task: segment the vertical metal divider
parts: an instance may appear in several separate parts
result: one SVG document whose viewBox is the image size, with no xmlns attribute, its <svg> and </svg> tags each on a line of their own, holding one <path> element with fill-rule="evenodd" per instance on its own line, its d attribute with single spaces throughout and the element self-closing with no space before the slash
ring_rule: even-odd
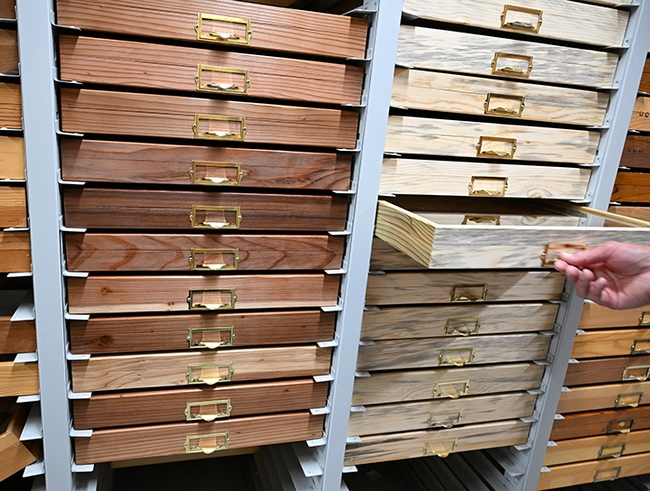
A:
<svg viewBox="0 0 650 491">
<path fill-rule="evenodd" d="M 57 135 L 57 100 L 54 82 L 56 72 L 52 23 L 53 13 L 52 0 L 17 0 L 17 20 L 23 115 L 24 141 L 27 181 L 26 185 L 29 215 L 36 331 L 40 387 L 40 398 L 43 432 L 43 449 L 45 473 L 45 488 L 49 490 L 74 490 L 74 477 L 72 470 L 72 446 L 69 434 L 71 421 L 67 395 L 68 385 L 68 368 L 66 359 L 65 298 L 62 271 L 62 248 L 60 232 L 61 202 L 57 177 L 59 162 Z"/>
</svg>

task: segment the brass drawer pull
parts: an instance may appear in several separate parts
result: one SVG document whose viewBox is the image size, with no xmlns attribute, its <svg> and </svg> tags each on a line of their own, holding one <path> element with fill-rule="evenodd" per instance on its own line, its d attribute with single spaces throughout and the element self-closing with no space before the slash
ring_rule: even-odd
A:
<svg viewBox="0 0 650 491">
<path fill-rule="evenodd" d="M 207 206 L 193 205 L 189 217 L 191 224 L 191 228 L 224 229 L 239 229 L 242 219 L 241 208 L 238 206 Z M 228 213 L 232 217 L 227 217 Z"/>
<path fill-rule="evenodd" d="M 622 434 L 628 434 L 634 428 L 635 419 L 618 420 L 614 420 L 610 421 L 607 427 L 606 433 L 609 434 L 621 433 Z"/>
<path fill-rule="evenodd" d="M 240 258 L 238 249 L 191 249 L 190 255 L 188 259 L 191 271 L 210 271 L 236 270 L 239 264 Z"/>
<path fill-rule="evenodd" d="M 187 435 L 184 446 L 186 454 L 197 453 L 211 454 L 216 451 L 228 449 L 230 441 L 228 432 L 218 433 L 196 435 Z"/>
<path fill-rule="evenodd" d="M 524 55 L 513 54 L 501 52 L 496 52 L 491 63 L 491 70 L 493 75 L 499 75 L 522 78 L 529 78 L 533 68 L 533 57 Z M 512 66 L 508 63 L 514 64 L 516 66 Z"/>
<path fill-rule="evenodd" d="M 643 311 L 640 316 L 639 318 L 638 325 L 641 326 L 650 326 L 650 311 Z"/>
<path fill-rule="evenodd" d="M 201 41 L 225 44 L 230 44 L 248 46 L 250 45 L 250 40 L 253 34 L 251 27 L 251 21 L 248 19 L 214 15 L 202 13 L 198 14 L 197 22 L 194 27 L 197 34 L 197 40 Z M 232 32 L 224 32 L 227 28 Z"/>
<path fill-rule="evenodd" d="M 202 91 L 222 93 L 246 95 L 251 84 L 249 69 L 243 69 L 223 67 L 219 67 L 199 64 L 197 67 L 197 72 L 195 76 L 196 88 L 197 91 Z M 235 83 L 231 80 L 236 77 L 242 77 L 241 82 Z"/>
<path fill-rule="evenodd" d="M 476 146 L 477 152 L 477 157 L 496 158 L 512 159 L 514 157 L 517 147 L 517 140 L 513 138 L 492 137 L 488 136 L 481 136 Z"/>
<path fill-rule="evenodd" d="M 614 408 L 624 407 L 638 407 L 641 402 L 643 398 L 643 392 L 638 392 L 634 393 L 620 394 L 616 397 Z"/>
<path fill-rule="evenodd" d="M 184 413 L 187 421 L 213 421 L 217 419 L 225 418 L 230 416 L 232 409 L 232 405 L 230 399 L 223 399 L 225 400 L 220 400 L 196 402 L 188 402 Z"/>
<path fill-rule="evenodd" d="M 624 453 L 626 448 L 626 443 L 619 443 L 621 444 L 605 445 L 601 446 L 598 453 L 598 459 L 609 458 L 617 458 L 621 457 Z"/>
<path fill-rule="evenodd" d="M 542 267 L 551 266 L 559 259 L 559 253 L 563 252 L 566 253 L 573 254 L 587 249 L 589 247 L 585 244 L 547 244 L 544 251 L 541 255 Z"/>
<path fill-rule="evenodd" d="M 455 425 L 460 423 L 463 416 L 463 409 L 456 411 L 436 413 L 430 413 L 430 414 L 427 420 L 427 427 L 432 428 L 443 428 L 447 429 L 451 428 Z"/>
<path fill-rule="evenodd" d="M 508 185 L 508 177 L 477 176 L 472 176 L 468 185 L 469 196 L 490 196 L 501 197 L 505 196 Z"/>
<path fill-rule="evenodd" d="M 439 355 L 439 366 L 456 366 L 461 367 L 472 363 L 475 356 L 475 348 L 459 348 L 455 349 L 442 349 Z"/>
<path fill-rule="evenodd" d="M 480 318 L 450 318 L 446 320 L 444 335 L 447 336 L 469 336 L 478 334 L 481 326 Z"/>
<path fill-rule="evenodd" d="M 433 394 L 433 398 L 436 399 L 446 398 L 457 399 L 468 394 L 470 385 L 470 380 L 457 380 L 459 381 L 438 382 L 434 385 Z"/>
<path fill-rule="evenodd" d="M 542 24 L 542 19 L 543 11 L 540 10 L 505 4 L 504 9 L 500 16 L 501 24 L 501 28 L 517 30 L 529 31 L 537 34 Z M 514 13 L 514 19 L 510 20 L 508 18 L 510 13 Z"/>
<path fill-rule="evenodd" d="M 197 185 L 220 186 L 240 186 L 243 178 L 242 163 L 231 162 L 215 162 L 193 161 L 192 166 L 189 172 L 191 185 Z M 209 175 L 211 174 L 222 174 L 220 175 Z M 233 176 L 228 176 L 229 172 Z"/>
<path fill-rule="evenodd" d="M 216 115 L 196 114 L 192 126 L 195 139 L 207 139 L 229 141 L 244 141 L 247 130 L 246 125 L 246 121 L 244 116 L 228 116 Z"/>
<path fill-rule="evenodd" d="M 202 348 L 215 349 L 221 347 L 233 347 L 235 338 L 236 338 L 234 325 L 227 327 L 201 328 L 190 328 L 187 339 L 189 347 L 193 349 Z"/>
<path fill-rule="evenodd" d="M 484 284 L 480 285 L 454 285 L 451 290 L 450 295 L 452 303 L 463 302 L 482 302 L 486 301 L 488 290 L 488 284 Z"/>
<path fill-rule="evenodd" d="M 650 365 L 641 365 L 637 366 L 627 366 L 624 370 L 622 377 L 622 381 L 646 381 L 650 376 Z"/>
<path fill-rule="evenodd" d="M 486 99 L 484 103 L 484 114 L 489 114 L 510 117 L 521 117 L 525 106 L 525 96 L 511 95 L 507 94 L 487 93 Z"/>
<path fill-rule="evenodd" d="M 631 347 L 631 354 L 650 354 L 650 339 L 639 339 L 634 341 Z"/>
<path fill-rule="evenodd" d="M 224 364 L 218 364 L 202 365 L 188 366 L 186 374 L 186 378 L 189 385 L 202 384 L 213 385 L 217 383 L 228 382 L 232 381 L 234 370 L 232 363 L 228 363 Z"/>
<path fill-rule="evenodd" d="M 236 290 L 233 288 L 224 288 L 220 289 L 207 289 L 189 290 L 187 299 L 189 310 L 223 310 L 234 309 L 237 299 Z M 228 301 L 224 301 L 224 295 L 227 300 Z"/>
<path fill-rule="evenodd" d="M 612 481 L 618 479 L 621 473 L 622 469 L 621 467 L 614 467 L 612 468 L 602 469 L 595 472 L 593 481 L 594 483 L 608 481 Z"/>
<path fill-rule="evenodd" d="M 424 446 L 423 452 L 423 456 L 438 456 L 442 458 L 446 457 L 451 453 L 456 451 L 458 443 L 458 437 L 457 439 L 452 440 L 433 442 L 426 442 Z"/>
</svg>

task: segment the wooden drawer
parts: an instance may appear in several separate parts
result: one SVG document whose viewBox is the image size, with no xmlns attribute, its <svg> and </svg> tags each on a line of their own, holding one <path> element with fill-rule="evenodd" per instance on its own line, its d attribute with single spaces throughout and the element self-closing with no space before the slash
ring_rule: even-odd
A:
<svg viewBox="0 0 650 491">
<path fill-rule="evenodd" d="M 9 397 L 38 394 L 39 390 L 38 365 L 36 362 L 22 363 L 16 363 L 12 361 L 0 361 L 0 397 Z"/>
<path fill-rule="evenodd" d="M 355 378 L 352 402 L 353 405 L 386 404 L 384 403 L 437 399 L 456 399 L 460 397 L 535 389 L 539 388 L 545 367 L 532 363 L 518 363 L 514 364 L 492 365 L 477 367 L 468 367 L 438 368 L 426 370 L 383 372 Z"/>
<path fill-rule="evenodd" d="M 557 410 L 560 414 L 603 409 L 633 407 L 640 405 L 650 404 L 650 382 L 638 381 L 629 378 L 626 383 L 622 383 L 576 387 L 571 388 L 569 392 L 562 392 L 559 401 Z M 632 365 L 628 371 L 628 378 L 638 374 L 642 374 L 641 381 L 650 370 L 650 365 L 638 367 Z"/>
<path fill-rule="evenodd" d="M 635 408 L 616 409 L 603 411 L 567 414 L 560 420 L 555 420 L 551 434 L 551 440 L 559 440 L 609 434 L 624 433 L 644 429 L 650 429 L 650 406 L 642 406 Z"/>
<path fill-rule="evenodd" d="M 647 59 L 645 63 L 641 81 L 640 80 L 639 91 L 648 93 L 650 90 L 650 59 Z"/>
<path fill-rule="evenodd" d="M 323 235 L 243 235 L 209 234 L 177 235 L 145 234 L 66 234 L 67 263 L 69 271 L 212 271 L 231 270 L 250 271 L 273 270 L 320 270 L 337 269 L 341 267 L 344 242 L 344 237 Z"/>
<path fill-rule="evenodd" d="M 627 12 L 601 6 L 578 4 L 572 1 L 562 0 L 532 0 L 519 2 L 515 5 L 505 5 L 499 0 L 471 0 L 460 4 L 452 0 L 437 2 L 435 9 L 431 9 L 427 0 L 406 0 L 402 9 L 407 15 L 425 19 L 486 28 L 505 33 L 515 33 L 603 46 L 622 46 L 628 19 Z"/>
<path fill-rule="evenodd" d="M 0 127 L 13 128 L 18 129 L 22 127 L 22 113 L 21 90 L 21 86 L 17 84 L 0 83 Z"/>
<path fill-rule="evenodd" d="M 593 482 L 613 481 L 619 478 L 629 477 L 650 472 L 650 453 L 622 457 L 615 460 L 607 459 L 561 465 L 551 467 L 549 472 L 541 472 L 537 489 L 542 490 Z"/>
<path fill-rule="evenodd" d="M 0 227 L 14 227 L 23 228 L 27 227 L 27 216 L 26 193 L 25 188 L 21 186 L 0 186 Z"/>
<path fill-rule="evenodd" d="M 372 340 L 437 337 L 442 336 L 471 336 L 481 334 L 490 334 L 532 331 L 544 331 L 553 330 L 558 309 L 558 304 L 542 303 L 532 303 L 528 304 L 479 304 L 448 306 L 432 306 L 392 307 L 376 309 L 368 309 L 364 311 L 361 335 L 361 340 Z"/>
<path fill-rule="evenodd" d="M 358 348 L 357 370 L 363 371 L 434 367 L 435 366 L 463 366 L 473 364 L 482 364 L 542 360 L 546 358 L 551 337 L 543 334 L 521 334 L 495 335 L 468 338 L 461 337 L 447 338 L 431 338 L 408 340 L 395 340 L 379 341 L 369 345 L 363 344 Z"/>
<path fill-rule="evenodd" d="M 384 274 L 369 274 L 366 295 L 366 305 L 407 305 L 441 303 L 497 301 L 560 300 L 564 285 L 564 277 L 554 271 L 508 271 L 498 272 L 488 270 L 472 272 L 444 272 L 430 271 L 388 272 Z"/>
<path fill-rule="evenodd" d="M 461 425 L 483 423 L 498 420 L 514 419 L 532 416 L 537 396 L 526 393 L 512 393 L 451 400 L 444 400 L 371 406 L 364 406 L 363 412 L 351 412 L 348 429 L 348 436 L 361 436 L 385 433 L 449 428 Z"/>
<path fill-rule="evenodd" d="M 15 180 L 25 180 L 25 173 L 24 150 L 22 137 L 0 136 L 0 179 Z"/>
<path fill-rule="evenodd" d="M 571 387 L 575 385 L 584 385 L 605 383 L 622 381 L 625 370 L 629 367 L 650 365 L 650 355 L 638 355 L 634 356 L 590 359 L 583 360 L 578 363 L 570 363 L 567 370 L 564 385 Z"/>
<path fill-rule="evenodd" d="M 73 353 L 84 354 L 102 354 L 195 349 L 219 349 L 250 346 L 313 343 L 333 340 L 334 335 L 335 313 L 322 313 L 319 309 L 282 312 L 212 313 L 203 314 L 114 317 L 94 316 L 85 321 L 69 320 L 70 347 Z"/>
<path fill-rule="evenodd" d="M 328 384 L 315 382 L 311 379 L 298 379 L 294 380 L 186 389 L 135 391 L 115 393 L 95 394 L 89 399 L 73 401 L 74 419 L 74 429 L 86 429 L 188 421 L 211 421 L 219 419 L 302 410 L 324 407 L 326 403 Z"/>
<path fill-rule="evenodd" d="M 575 339 L 571 355 L 574 358 L 582 359 L 585 358 L 595 358 L 607 356 L 636 355 L 650 353 L 650 329 L 618 329 L 614 330 L 602 330 L 589 332 L 578 333 Z"/>
<path fill-rule="evenodd" d="M 18 55 L 17 34 L 15 30 L 4 29 L 0 29 L 0 74 L 13 75 L 18 75 Z"/>
<path fill-rule="evenodd" d="M 541 161 L 559 163 L 593 164 L 600 136 L 597 131 L 550 128 L 490 123 L 392 115 L 389 116 L 385 149 L 388 153 L 449 156 L 467 158 L 495 158 L 507 161 Z"/>
<path fill-rule="evenodd" d="M 646 206 L 610 206 L 608 211 L 615 214 L 626 217 L 642 220 L 650 220 L 650 207 Z"/>
<path fill-rule="evenodd" d="M 615 463 L 619 457 L 646 452 L 650 452 L 650 430 L 632 432 L 628 434 L 618 434 L 560 441 L 554 446 L 548 446 L 543 464 L 548 466 L 599 459 L 609 459 L 610 462 Z"/>
<path fill-rule="evenodd" d="M 85 0 L 58 0 L 57 4 L 58 24 L 71 25 L 85 30 L 170 39 L 178 41 L 197 41 L 208 46 L 228 46 L 271 50 L 345 58 L 364 58 L 368 23 L 364 19 L 243 3 L 229 0 L 195 0 L 165 5 L 164 10 L 156 0 L 144 0 L 135 5 L 116 0 L 89 1 Z M 221 21 L 212 19 L 214 15 L 226 17 Z M 201 21 L 202 29 L 196 29 L 197 18 Z"/>
<path fill-rule="evenodd" d="M 650 129 L 650 97 L 646 96 L 638 96 L 635 102 L 629 127 L 630 130 L 635 130 L 648 132 Z"/>
<path fill-rule="evenodd" d="M 239 309 L 294 308 L 335 306 L 337 302 L 340 277 L 320 274 L 250 275 L 224 275 L 180 276 L 93 276 L 85 278 L 67 278 L 69 313 L 90 314 L 97 313 L 187 311 L 193 312 Z"/>
<path fill-rule="evenodd" d="M 638 308 L 626 310 L 615 310 L 604 307 L 590 301 L 586 301 L 583 307 L 581 316 L 578 327 L 582 329 L 594 329 L 619 327 L 650 326 L 650 305 Z"/>
<path fill-rule="evenodd" d="M 463 162 L 453 162 L 453 166 L 447 161 L 411 159 L 385 159 L 382 166 L 380 186 L 380 194 L 406 194 L 459 196 L 486 195 L 498 193 L 506 197 L 525 198 L 584 199 L 591 171 L 587 168 L 567 167 L 549 167 L 545 166 Z M 499 190 L 491 189 L 498 186 Z M 480 189 L 488 186 L 490 189 Z"/>
<path fill-rule="evenodd" d="M 234 52 L 83 37 L 61 36 L 59 40 L 60 49 L 61 77 L 65 80 L 75 80 L 80 82 L 152 89 L 161 89 L 224 94 L 230 96 L 243 96 L 337 104 L 359 104 L 364 72 L 362 67 L 339 64 L 263 56 Z"/>
<path fill-rule="evenodd" d="M 358 113 L 353 111 L 276 105 L 212 99 L 137 93 L 127 93 L 96 90 L 61 88 L 61 114 L 62 128 L 65 132 L 202 140 L 316 146 L 334 148 L 355 148 L 357 137 Z"/>
<path fill-rule="evenodd" d="M 229 230 L 320 231 L 324 232 L 344 230 L 347 212 L 347 198 L 342 196 L 291 195 L 217 192 L 211 191 L 180 191 L 80 188 L 64 188 L 64 217 L 67 227 L 98 228 L 115 228 L 205 230 Z"/>
<path fill-rule="evenodd" d="M 500 422 L 476 425 L 469 425 L 455 428 L 431 431 L 417 431 L 364 437 L 361 442 L 347 445 L 344 459 L 345 465 L 357 465 L 369 463 L 437 455 L 443 457 L 453 453 L 520 444 L 525 443 L 527 439 L 530 425 L 517 420 L 512 420 Z"/>
<path fill-rule="evenodd" d="M 19 353 L 26 353 L 36 351 L 36 347 L 35 324 L 33 320 L 20 320 L 12 321 L 12 316 L 28 293 L 24 290 L 0 290 L 0 354 Z"/>
<path fill-rule="evenodd" d="M 99 141 L 74 139 L 62 139 L 61 144 L 62 175 L 65 180 L 76 181 L 203 186 L 211 186 L 231 188 L 239 186 L 281 189 L 348 190 L 350 184 L 351 156 L 332 153 L 298 152 L 205 146 L 192 146 Z"/>
<path fill-rule="evenodd" d="M 322 437 L 322 428 L 324 416 L 314 416 L 307 412 L 290 413 L 242 418 L 222 421 L 155 425 L 138 427 L 97 430 L 89 438 L 74 438 L 76 464 L 84 464 L 173 455 L 199 453 L 210 454 L 216 451 L 292 442 L 318 438 Z"/>
<path fill-rule="evenodd" d="M 20 437 L 28 416 L 29 406 L 22 404 L 18 405 L 11 403 L 4 407 L 0 407 L 0 438 L 0 482 L 18 472 L 30 464 L 36 461 L 38 454 L 37 449 L 33 442 L 21 443 Z"/>
<path fill-rule="evenodd" d="M 76 360 L 72 362 L 72 387 L 75 392 L 87 392 L 154 387 L 199 385 L 212 385 L 220 383 L 269 380 L 290 377 L 304 377 L 329 374 L 329 367 L 331 350 L 314 346 L 236 349 L 213 352 L 179 352 L 155 354 L 109 356 L 94 356 L 87 360 Z"/>
<path fill-rule="evenodd" d="M 650 203 L 650 174 L 635 172 L 627 172 L 619 171 L 616 177 L 611 199 L 612 201 L 621 202 Z"/>
<path fill-rule="evenodd" d="M 628 135 L 626 138 L 623 152 L 621 158 L 620 165 L 623 166 L 633 168 L 650 168 L 650 137 L 643 135 Z"/>
<path fill-rule="evenodd" d="M 476 34 L 402 25 L 400 29 L 397 59 L 398 66 L 413 68 L 434 69 L 442 71 L 487 76 L 507 77 L 517 80 L 527 80 L 600 88 L 611 87 L 618 59 L 618 54 L 558 46 Z"/>
<path fill-rule="evenodd" d="M 16 0 L 0 0 L 0 19 L 15 19 L 15 10 Z"/>
<path fill-rule="evenodd" d="M 6 232 L 0 231 L 0 273 L 25 272 L 29 272 L 31 268 L 30 237 L 28 232 Z"/>
</svg>

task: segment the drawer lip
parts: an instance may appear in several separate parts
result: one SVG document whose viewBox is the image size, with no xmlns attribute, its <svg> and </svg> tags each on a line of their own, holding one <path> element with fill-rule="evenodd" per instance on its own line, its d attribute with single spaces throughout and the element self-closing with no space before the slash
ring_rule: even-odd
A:
<svg viewBox="0 0 650 491">
<path fill-rule="evenodd" d="M 557 410 L 560 414 L 608 409 L 612 409 L 616 407 L 616 401 L 621 394 L 639 393 L 645 396 L 640 398 L 639 402 L 639 406 L 645 406 L 650 404 L 650 381 L 643 382 L 629 382 L 602 384 L 576 387 L 572 387 L 570 392 L 563 392 L 560 397 Z"/>
<path fill-rule="evenodd" d="M 560 440 L 587 437 L 598 435 L 613 434 L 610 426 L 612 422 L 621 421 L 626 421 L 624 428 L 630 428 L 632 432 L 639 430 L 646 430 L 650 429 L 650 406 L 645 405 L 634 408 L 624 408 L 600 410 L 589 412 L 584 412 L 564 414 L 564 420 L 555 420 L 550 440 Z"/>
</svg>

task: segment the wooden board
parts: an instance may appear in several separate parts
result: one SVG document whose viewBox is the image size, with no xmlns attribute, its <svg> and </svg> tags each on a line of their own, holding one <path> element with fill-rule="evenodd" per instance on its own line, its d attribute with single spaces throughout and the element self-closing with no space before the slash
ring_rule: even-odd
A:
<svg viewBox="0 0 650 491">
<path fill-rule="evenodd" d="M 650 355 L 636 355 L 635 356 L 604 358 L 589 359 L 583 360 L 578 363 L 569 363 L 567 370 L 564 385 L 571 387 L 581 385 L 597 384 L 622 381 L 623 374 L 626 368 L 632 366 L 650 365 Z"/>
<path fill-rule="evenodd" d="M 0 83 L 0 127 L 19 129 L 22 127 L 22 110 L 21 87 L 19 84 Z"/>
<path fill-rule="evenodd" d="M 73 353 L 101 354 L 198 349 L 226 349 L 233 347 L 311 343 L 332 340 L 334 335 L 335 313 L 322 313 L 319 309 L 281 312 L 213 313 L 181 315 L 93 317 L 85 321 L 69 320 L 70 347 Z"/>
<path fill-rule="evenodd" d="M 5 421 L 0 420 L 0 427 L 4 427 L 3 431 L 0 435 L 0 482 L 21 470 L 36 460 L 38 455 L 34 445 L 29 445 L 34 442 L 21 443 L 20 438 L 29 413 L 29 406 L 22 404 L 14 406 L 13 412 L 4 426 Z"/>
<path fill-rule="evenodd" d="M 17 180 L 25 180 L 25 175 L 24 150 L 22 137 L 0 136 L 0 179 Z"/>
<path fill-rule="evenodd" d="M 615 409 L 602 411 L 577 413 L 563 415 L 565 419 L 555 420 L 553 425 L 550 440 L 559 440 L 617 433 L 646 429 L 650 429 L 650 406 L 640 406 L 636 408 Z"/>
<path fill-rule="evenodd" d="M 527 334 L 494 335 L 469 338 L 460 337 L 450 338 L 432 338 L 408 340 L 396 340 L 378 341 L 370 345 L 363 344 L 358 348 L 357 369 L 362 371 L 425 368 L 439 366 L 461 366 L 473 364 L 482 364 L 542 360 L 546 358 L 551 337 L 541 334 Z"/>
<path fill-rule="evenodd" d="M 566 0 L 528 0 L 509 6 L 508 10 L 500 0 L 472 0 L 464 2 L 460 5 L 452 0 L 445 0 L 437 3 L 435 9 L 431 9 L 426 0 L 405 0 L 403 10 L 406 14 L 429 20 L 486 28 L 497 31 L 496 35 L 516 33 L 544 38 L 563 40 L 609 47 L 622 45 L 629 14 L 627 12 L 595 5 L 586 5 Z"/>
<path fill-rule="evenodd" d="M 435 399 L 433 398 L 452 399 L 470 396 L 536 389 L 539 388 L 545 367 L 532 363 L 515 363 L 500 365 L 489 365 L 478 367 L 467 367 L 439 368 L 423 370 L 399 371 L 373 373 L 369 376 L 363 376 L 355 379 L 352 405 L 365 405 Z"/>
<path fill-rule="evenodd" d="M 0 29 L 0 74 L 13 75 L 18 75 L 18 55 L 17 34 L 15 30 L 4 29 Z"/>
<path fill-rule="evenodd" d="M 620 165 L 632 168 L 650 168 L 650 136 L 642 135 L 629 134 L 626 138 L 623 152 L 621 158 Z"/>
<path fill-rule="evenodd" d="M 643 220 L 650 220 L 650 207 L 646 206 L 619 206 L 615 205 L 609 207 L 608 211 L 615 214 L 636 219 Z"/>
<path fill-rule="evenodd" d="M 562 414 L 603 409 L 634 407 L 633 404 L 642 405 L 650 404 L 650 381 L 631 381 L 620 383 L 574 387 L 567 391 L 561 393 L 557 411 Z M 645 374 L 650 368 L 647 366 L 641 369 L 630 369 L 630 374 Z"/>
<path fill-rule="evenodd" d="M 11 227 L 23 228 L 27 227 L 27 215 L 26 192 L 24 186 L 0 186 L 0 228 Z"/>
<path fill-rule="evenodd" d="M 616 356 L 641 354 L 650 352 L 650 329 L 638 329 L 622 329 L 579 332 L 576 337 L 573 346 L 571 357 L 580 359 L 591 358 L 595 358 L 607 356 Z"/>
<path fill-rule="evenodd" d="M 219 383 L 270 380 L 291 377 L 304 377 L 329 374 L 331 350 L 312 346 L 235 349 L 212 352 L 200 351 L 108 356 L 94 356 L 87 360 L 76 360 L 71 363 L 72 387 L 75 392 L 87 392 L 154 387 L 199 385 L 212 385 Z"/>
<path fill-rule="evenodd" d="M 301 145 L 334 148 L 355 148 L 357 139 L 358 113 L 346 110 L 300 107 L 212 99 L 137 93 L 126 93 L 97 90 L 61 88 L 61 118 L 62 130 L 66 132 L 187 139 L 191 140 Z M 228 120 L 218 120 L 224 117 Z"/>
<path fill-rule="evenodd" d="M 10 320 L 11 316 L 0 316 L 0 354 L 17 353 L 30 353 L 36 351 L 36 342 L 35 325 L 34 321 L 17 321 L 13 322 Z"/>
<path fill-rule="evenodd" d="M 587 168 L 565 167 L 555 167 L 474 162 L 452 162 L 440 160 L 400 159 L 385 159 L 382 166 L 380 186 L 380 194 L 402 194 L 464 196 L 498 194 L 507 197 L 565 199 L 584 199 L 591 171 Z"/>
<path fill-rule="evenodd" d="M 452 453 L 514 445 L 524 443 L 527 439 L 530 425 L 517 420 L 510 420 L 501 422 L 464 426 L 448 429 L 432 431 L 417 431 L 364 437 L 360 443 L 351 443 L 346 446 L 344 461 L 345 465 L 358 465 L 368 463 L 422 457 L 426 448 L 445 455 Z"/>
<path fill-rule="evenodd" d="M 278 270 L 320 270 L 337 269 L 341 267 L 345 238 L 325 235 L 248 235 L 206 234 L 179 235 L 157 234 L 66 234 L 65 240 L 68 271 L 210 271 L 233 270 L 245 271 Z"/>
<path fill-rule="evenodd" d="M 389 116 L 385 149 L 389 153 L 472 158 L 476 157 L 501 159 L 507 162 L 514 161 L 540 161 L 558 163 L 593 164 L 600 136 L 597 131 L 550 128 L 428 118 L 393 115 Z"/>
<path fill-rule="evenodd" d="M 88 83 L 152 89 L 174 90 L 194 92 L 217 93 L 235 97 L 242 96 L 336 104 L 359 104 L 364 72 L 362 67 L 341 64 L 292 59 L 216 50 L 83 37 L 61 36 L 59 40 L 62 79 Z M 240 70 L 234 73 L 210 68 Z M 220 83 L 224 88 L 207 86 Z"/>
<path fill-rule="evenodd" d="M 649 93 L 650 91 L 650 60 L 647 59 L 644 66 L 642 77 L 639 87 L 639 91 Z"/>
<path fill-rule="evenodd" d="M 85 278 L 67 278 L 69 312 L 82 314 L 132 312 L 193 311 L 244 309 L 293 308 L 335 306 L 337 302 L 340 277 L 322 274 L 224 275 L 178 276 L 92 276 Z"/>
<path fill-rule="evenodd" d="M 564 285 L 564 277 L 555 271 L 510 271 L 498 272 L 488 270 L 472 272 L 419 272 L 388 272 L 384 274 L 369 274 L 366 296 L 366 305 L 405 305 L 443 303 L 453 303 L 453 297 L 465 303 L 465 299 L 480 301 L 486 288 L 485 301 L 511 301 L 516 302 L 532 300 L 560 300 Z M 452 297 L 453 289 L 457 295 Z"/>
<path fill-rule="evenodd" d="M 361 340 L 376 340 L 414 338 L 424 338 L 444 336 L 472 336 L 476 335 L 532 331 L 546 331 L 554 328 L 558 308 L 557 304 L 543 303 L 529 303 L 525 304 L 478 304 L 447 306 L 436 306 L 384 307 L 376 309 L 365 308 L 361 336 Z"/>
<path fill-rule="evenodd" d="M 173 0 L 166 2 L 164 9 L 154 0 L 144 0 L 136 4 L 123 0 L 96 1 L 78 0 L 62 0 L 57 3 L 57 19 L 59 24 L 76 26 L 84 30 L 116 33 L 184 41 L 197 41 L 197 13 L 222 16 L 250 21 L 252 33 L 249 44 L 250 48 L 346 58 L 351 57 L 364 58 L 368 22 L 364 19 L 250 4 L 227 0 L 195 0 L 189 1 Z M 212 28 L 224 34 L 225 41 L 218 41 L 219 36 L 212 36 L 212 42 L 206 41 L 205 46 L 246 46 L 241 43 L 245 40 L 245 25 L 241 23 L 223 22 L 213 25 L 207 20 L 204 33 L 208 36 Z M 235 35 L 241 38 L 228 43 L 227 35 Z"/>
<path fill-rule="evenodd" d="M 27 272 L 31 271 L 31 257 L 29 232 L 4 232 L 0 231 L 0 273 Z"/>
<path fill-rule="evenodd" d="M 450 428 L 453 426 L 482 423 L 501 420 L 521 418 L 531 416 L 533 412 L 537 396 L 527 393 L 512 393 L 451 400 L 443 400 L 370 406 L 364 406 L 364 411 L 351 413 L 348 428 L 348 436 L 360 436 L 416 430 L 428 430 L 435 434 L 434 429 Z"/>
<path fill-rule="evenodd" d="M 8 361 L 0 362 L 0 397 L 10 397 L 39 394 L 38 364 L 34 362 L 24 363 L 16 363 Z"/>
<path fill-rule="evenodd" d="M 75 187 L 64 189 L 64 220 L 67 227 L 96 228 L 178 229 L 184 230 L 217 231 L 232 229 L 247 231 L 257 230 L 323 232 L 344 230 L 347 213 L 347 198 L 339 195 L 334 196 L 214 192 L 209 190 L 193 191 L 141 190 Z M 192 222 L 194 206 L 197 211 Z"/>
<path fill-rule="evenodd" d="M 628 172 L 618 171 L 612 194 L 611 201 L 626 203 L 650 203 L 650 174 L 637 172 Z"/>
<path fill-rule="evenodd" d="M 606 308 L 590 301 L 586 301 L 583 306 L 580 320 L 578 326 L 581 329 L 595 329 L 604 328 L 645 326 L 650 325 L 650 305 L 637 308 L 620 311 Z"/>
<path fill-rule="evenodd" d="M 325 407 L 328 384 L 315 382 L 311 379 L 298 379 L 294 380 L 184 389 L 136 391 L 113 393 L 95 394 L 89 399 L 73 401 L 74 421 L 74 429 L 86 429 L 177 422 L 196 419 L 210 421 L 214 418 L 219 419 L 302 410 Z"/>
<path fill-rule="evenodd" d="M 170 455 L 186 455 L 185 444 L 189 439 L 189 449 L 195 449 L 196 453 L 212 453 L 217 445 L 224 445 L 227 433 L 228 449 L 302 441 L 321 437 L 324 416 L 313 416 L 308 411 L 273 415 L 248 417 L 222 421 L 194 423 L 180 423 L 129 428 L 107 429 L 94 431 L 91 437 L 78 438 L 74 440 L 76 464 L 85 464 Z M 216 434 L 223 434 L 217 438 L 208 436 Z"/>
<path fill-rule="evenodd" d="M 0 18 L 5 19 L 15 19 L 15 10 L 16 0 L 0 0 Z"/>
<path fill-rule="evenodd" d="M 400 29 L 397 57 L 398 66 L 414 68 L 434 69 L 442 71 L 477 75 L 506 77 L 516 80 L 529 80 L 589 87 L 611 87 L 618 58 L 616 54 L 491 36 L 402 25 Z M 529 66 L 528 61 L 513 57 L 509 57 L 504 54 L 527 57 L 532 57 L 532 69 L 526 78 Z M 498 58 L 495 67 L 497 73 L 493 73 L 492 63 L 496 53 L 503 53 Z M 503 68 L 509 66 L 511 72 L 504 72 Z"/>
<path fill-rule="evenodd" d="M 638 96 L 635 102 L 630 122 L 629 129 L 634 130 L 647 132 L 650 131 L 650 96 Z"/>
<path fill-rule="evenodd" d="M 422 264 L 396 249 L 374 235 L 372 245 L 370 268 L 371 272 L 395 271 L 404 270 L 423 270 L 427 269 Z"/>
<path fill-rule="evenodd" d="M 240 186 L 259 188 L 287 189 L 348 190 L 350 183 L 351 157 L 344 154 L 250 149 L 192 145 L 144 144 L 129 142 L 96 141 L 84 139 L 63 139 L 61 143 L 62 176 L 65 180 L 80 181 L 194 186 L 199 188 L 210 187 L 231 189 Z"/>
</svg>

